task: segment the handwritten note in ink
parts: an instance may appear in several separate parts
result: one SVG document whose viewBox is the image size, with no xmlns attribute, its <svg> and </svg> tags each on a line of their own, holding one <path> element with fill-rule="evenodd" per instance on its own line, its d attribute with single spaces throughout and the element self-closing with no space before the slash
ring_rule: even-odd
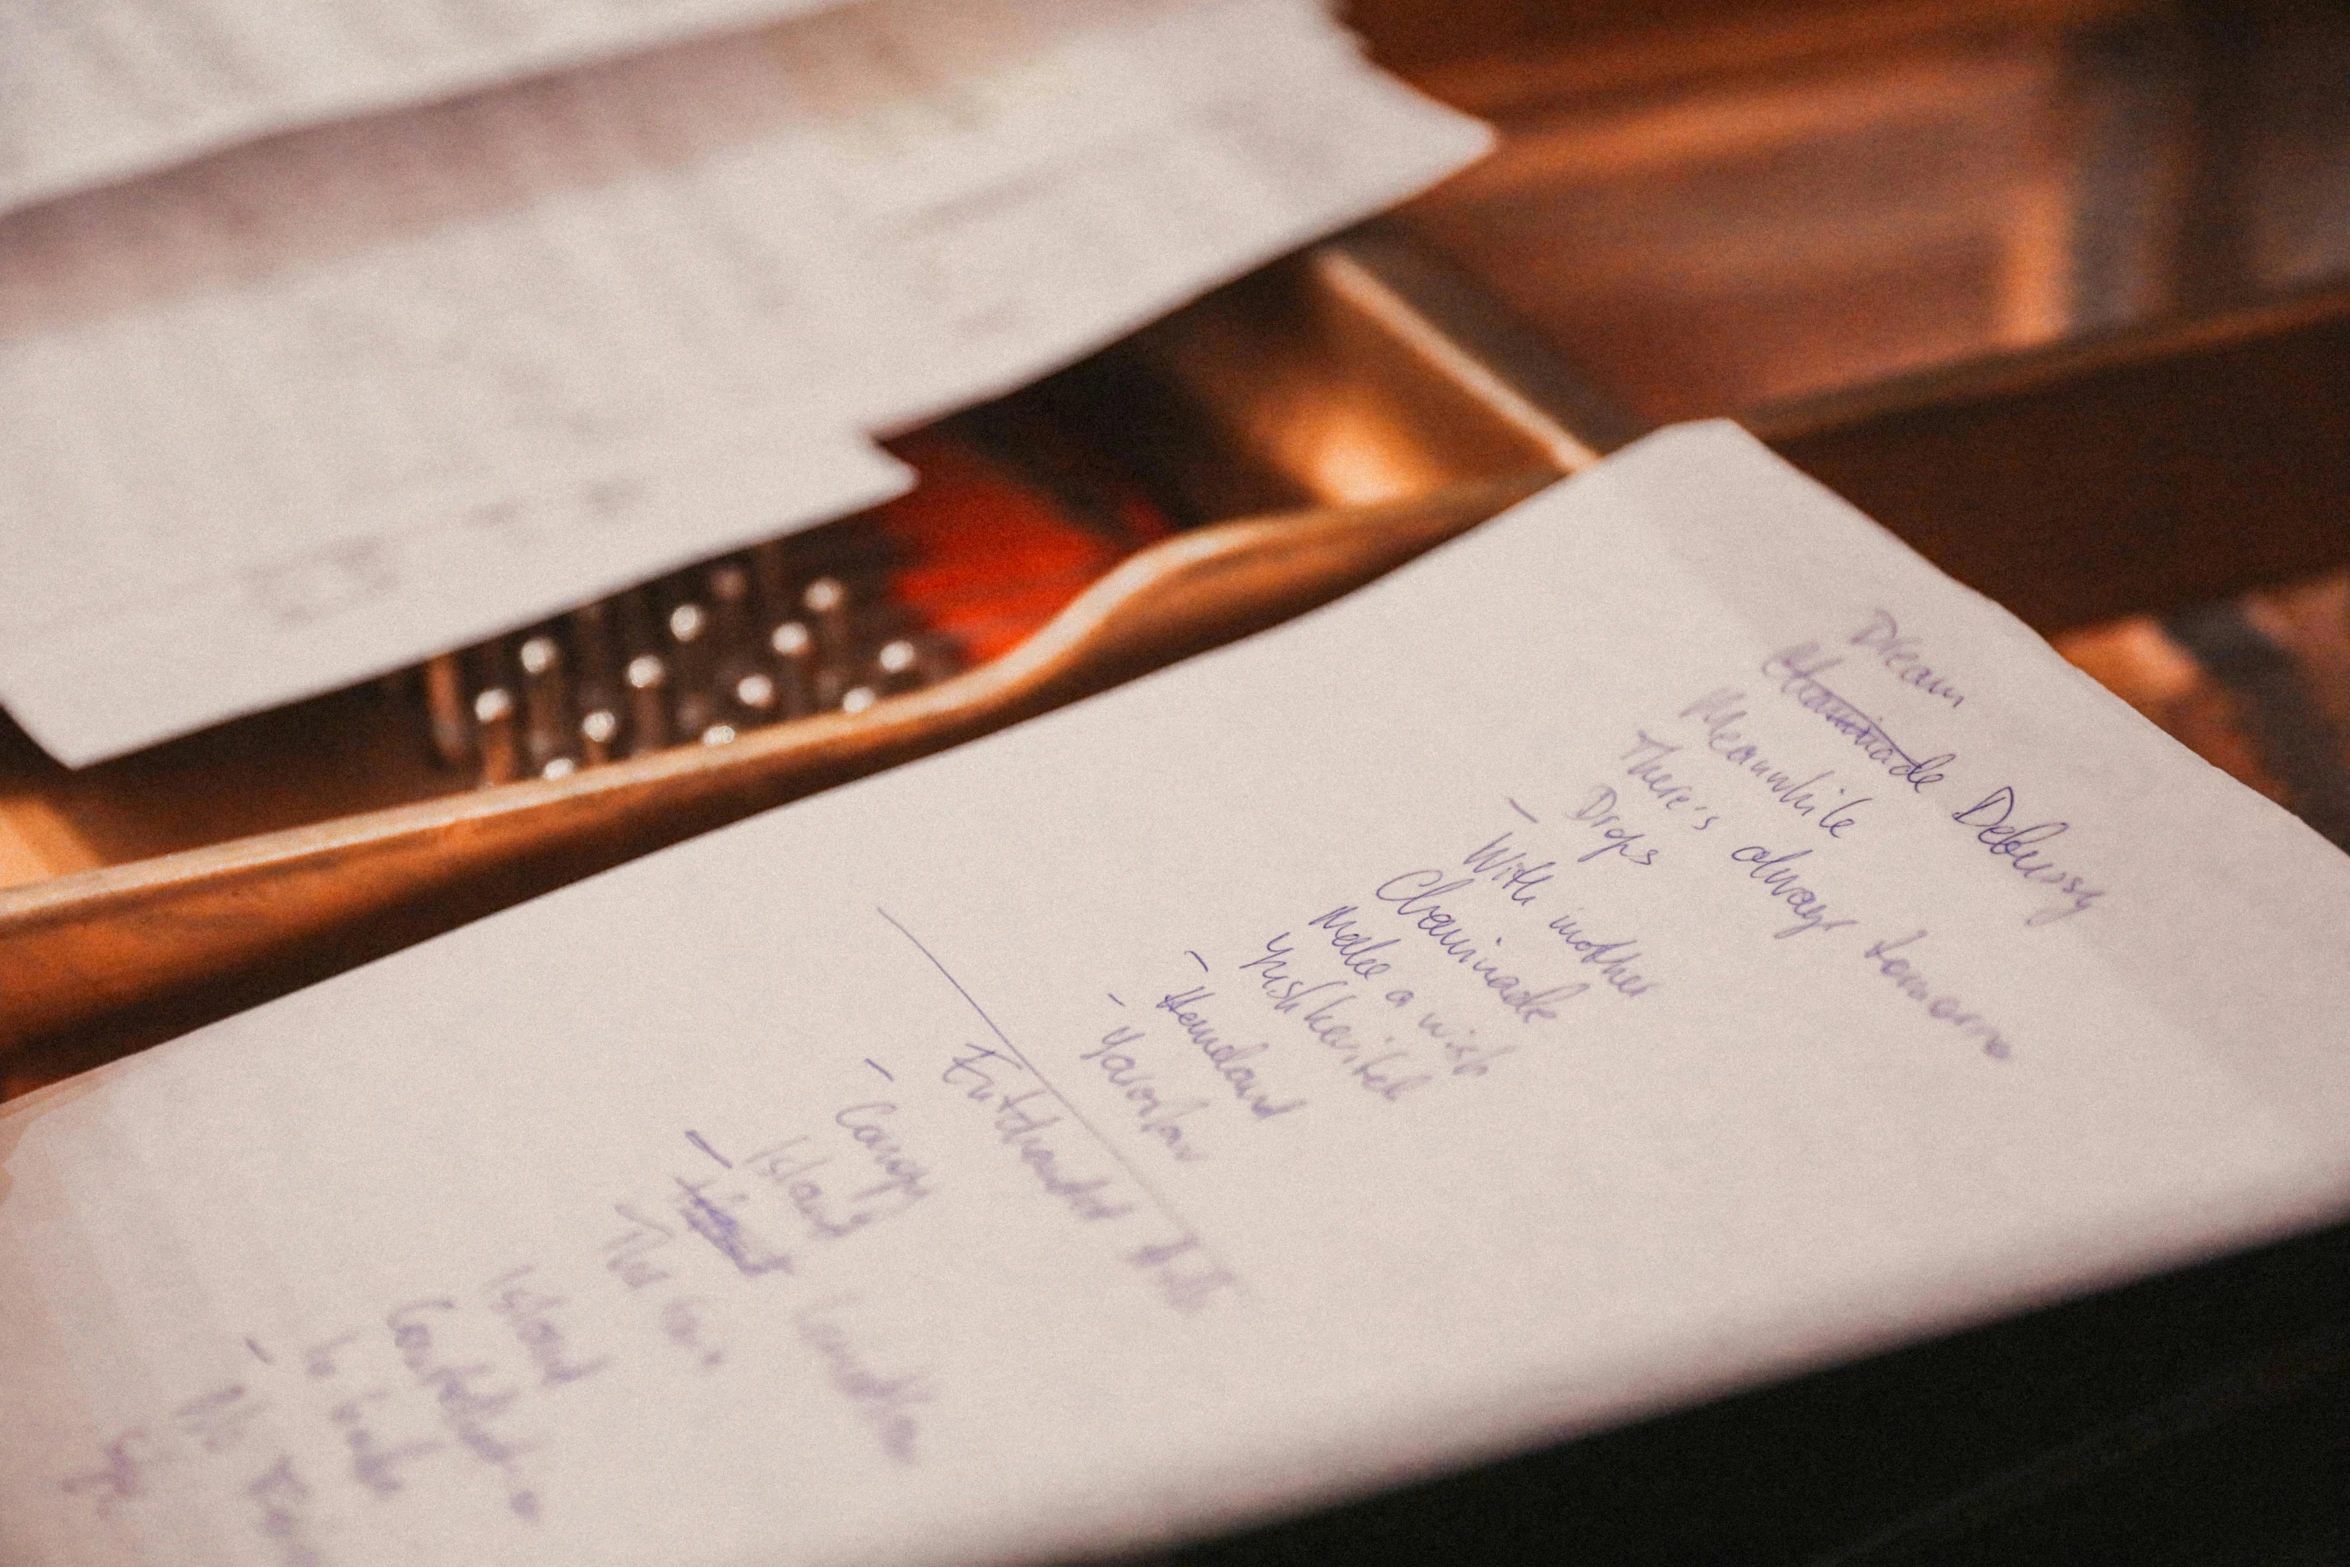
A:
<svg viewBox="0 0 2350 1567">
<path fill-rule="evenodd" d="M 1725 425 L 1662 433 L 1364 591 L 1298 622 L 1000 735 L 677 847 L 209 1028 L 1 1113 L 0 1557 L 42 1563 L 991 1562 L 1105 1551 L 1291 1509 L 1842 1356 L 2340 1211 L 2350 1199 L 2350 861 L 2078 678 L 2027 632 Z"/>
</svg>

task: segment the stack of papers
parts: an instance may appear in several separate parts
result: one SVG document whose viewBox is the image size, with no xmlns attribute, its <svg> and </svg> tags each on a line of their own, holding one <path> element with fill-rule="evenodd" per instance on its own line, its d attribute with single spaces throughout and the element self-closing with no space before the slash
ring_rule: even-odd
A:
<svg viewBox="0 0 2350 1567">
<path fill-rule="evenodd" d="M 1011 389 L 1307 238 L 1408 196 L 1478 154 L 1486 132 L 1373 71 L 1313 0 L 873 0 L 845 6 L 706 3 L 311 6 L 290 20 L 256 0 L 12 13 L 12 113 L 0 140 L 0 472 L 0 701 L 55 756 L 77 765 L 421 659 L 730 547 L 872 504 L 910 479 L 869 437 Z"/>
</svg>

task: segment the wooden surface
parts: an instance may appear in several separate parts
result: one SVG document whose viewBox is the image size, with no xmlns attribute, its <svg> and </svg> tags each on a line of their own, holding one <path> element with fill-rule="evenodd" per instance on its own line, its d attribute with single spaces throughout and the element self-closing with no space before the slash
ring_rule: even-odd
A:
<svg viewBox="0 0 2350 1567">
<path fill-rule="evenodd" d="M 2185 297 L 2162 272 L 2166 179 L 2194 165 L 2183 139 L 2135 165 L 2139 228 L 2085 293 L 2077 221 L 2083 146 L 2064 122 L 2073 39 L 2152 8 L 2055 3 L 1773 4 L 1699 0 L 1670 39 L 1646 5 L 1358 0 L 1358 12 L 1423 80 L 1514 119 L 1512 147 L 1553 160 L 1480 175 L 1449 218 L 1415 218 L 1549 338 L 1648 416 L 1746 411 L 1775 443 L 1954 571 L 2050 629 L 2210 596 L 2350 558 L 2350 301 L 2327 295 L 2188 326 L 2146 324 Z M 1625 420 L 1569 411 L 1584 395 L 1518 346 L 1504 317 L 1390 253 L 1304 286 L 1294 271 L 1231 296 L 1296 338 L 1160 338 L 1157 347 L 1227 427 L 1273 434 L 1233 463 L 1298 496 L 1371 503 L 1204 532 L 1129 564 L 1016 660 L 937 692 L 736 751 L 658 757 L 606 775 L 468 795 L 0 893 L 0 983 L 18 1083 L 59 1075 L 383 952 L 706 825 L 974 734 L 1303 605 L 1466 525 L 1581 448 L 1565 434 Z M 2097 1560 L 2349 1562 L 2350 1232 L 2335 1231 L 1183 1553 L 1205 1564 L 1608 1561 L 1885 1564 Z M 102 864 L 107 849 L 35 800 L 0 796 L 0 870 Z M 1438 337 L 1410 346 L 1426 309 L 1376 321 L 1415 288 L 1460 305 Z M 1472 390 L 1444 342 L 1483 341 L 1473 360 L 1518 364 Z M 1809 228 L 1772 209 L 1792 191 L 1819 197 Z M 1317 363 L 1363 393 L 1317 391 Z"/>
<path fill-rule="evenodd" d="M 1939 373 L 1752 411 L 1747 422 L 1777 449 L 1853 501 L 1950 572 L 2046 631 L 2186 604 L 2315 573 L 2350 561 L 2350 291 L 2337 291 L 2194 323 L 2156 327 L 1976 362 Z"/>
<path fill-rule="evenodd" d="M 2110 4 L 1876 3 L 1706 9 L 1696 20 L 1577 32 L 1564 13 L 1523 48 L 1433 60 L 1416 73 L 1430 91 L 1495 121 L 1503 136 L 1496 154 L 1406 209 L 1423 240 L 1475 274 L 1608 392 L 1649 422 L 1738 412 L 1763 399 L 1814 392 L 2056 339 L 2112 308 L 2103 265 L 2075 242 L 2093 204 L 2113 245 L 2144 249 L 2176 204 L 2159 169 L 2168 146 L 2142 135 L 2132 163 L 2112 168 L 2094 129 L 2119 111 L 2116 88 L 2079 65 L 2084 40 L 2147 7 Z"/>
<path fill-rule="evenodd" d="M 220 792 L 200 768 L 201 790 L 172 790 L 168 757 L 146 765 L 161 775 L 71 818 L 87 868 L 0 891 L 1 1092 L 17 1091 L 122 1053 L 709 827 L 977 735 L 1319 603 L 1475 522 L 1625 438 L 1632 429 L 1541 354 L 1513 353 L 1524 337 L 1455 280 L 1375 228 L 1320 247 L 1256 275 L 1153 328 L 1101 372 L 1133 373 L 1158 403 L 1186 409 L 1207 454 L 1259 474 L 1250 489 L 1326 503 L 1185 533 L 1131 557 L 1012 654 L 949 682 L 849 716 L 835 714 L 748 733 L 725 747 L 686 747 L 558 779 L 441 794 L 370 811 L 323 791 L 340 809 L 279 831 L 252 831 L 240 809 L 264 810 L 266 789 L 245 789 L 220 823 L 243 833 L 203 847 L 112 863 L 91 823 L 153 805 L 162 823 Z M 330 700 L 346 725 L 316 744 L 363 757 L 386 743 L 373 697 L 363 690 Z M 228 746 L 224 777 L 288 766 L 291 757 L 221 732 L 194 745 Z M 1104 380 L 1082 369 L 1068 385 L 1075 419 L 1100 412 Z M 0 819 L 41 827 L 43 800 L 0 800 Z M 402 791 L 417 783 L 414 766 L 385 772 Z M 316 724 L 326 709 L 303 709 L 281 722 Z"/>
<path fill-rule="evenodd" d="M 2350 276 L 2350 9 L 2285 0 L 1791 0 L 1782 6 L 1706 0 L 1649 7 L 1511 0 L 1374 0 L 1355 9 L 1384 54 L 1430 92 L 1495 121 L 1503 136 L 1496 154 L 1405 209 L 1417 234 L 1475 274 L 1601 387 L 1648 421 L 1746 412 L 1762 403 L 1957 365 L 1976 356 L 2236 309 Z"/>
<path fill-rule="evenodd" d="M 958 743 L 1310 608 L 1472 525 L 1556 477 L 1538 469 L 1405 501 L 1232 522 L 1180 536 L 1130 558 L 1014 653 L 943 684 L 852 715 L 830 714 L 751 734 L 724 748 L 684 747 L 561 779 L 476 791 L 0 891 L 0 1050 L 48 1041 L 12 1064 L 20 1077 L 50 1076 L 314 979 L 744 814 Z"/>
<path fill-rule="evenodd" d="M 684 751 L 577 778 L 434 799 L 0 892 L 0 1048 L 41 1046 L 13 1068 L 20 1085 L 118 1053 L 724 820 L 975 734 L 1182 650 L 1177 626 L 1144 600 L 1156 594 L 1202 636 L 1231 616 L 1274 615 L 1337 591 L 1491 510 L 1535 468 L 1572 470 L 1635 428 L 1539 351 L 1520 327 L 1391 231 L 1373 230 L 1240 287 L 1186 326 L 1145 335 L 1141 349 L 1297 493 L 1371 502 L 1184 540 L 1110 580 L 1022 658 L 872 714 L 773 731 L 717 752 Z M 2154 329 L 1978 361 L 1958 369 L 1756 411 L 1751 422 L 1768 440 L 1951 570 L 2049 630 L 2206 598 L 2350 559 L 2350 296 L 2326 295 L 2189 327 Z M 33 799 L 5 814 L 28 855 L 90 853 Z M 1212 573 L 1196 548 L 1236 552 Z"/>
<path fill-rule="evenodd" d="M 2179 62 L 2129 52 L 2204 36 L 2170 7 L 2127 0 L 1701 0 L 1679 7 L 1374 0 L 1356 11 L 1385 55 L 1434 90 L 1502 122 L 1500 155 L 1378 227 L 1237 284 L 1069 378 L 1065 411 L 1189 484 L 1212 518 L 1246 504 L 1433 505 L 1540 464 L 1565 472 L 1658 417 L 1731 411 L 1947 568 L 2048 630 L 2213 597 L 2350 559 L 2350 294 L 2178 326 L 2129 324 L 2180 301 L 2182 214 L 2223 189 L 2195 172 L 2227 94 L 2179 95 Z M 907 740 L 899 709 L 877 725 L 647 763 L 600 778 L 457 798 L 413 764 L 411 740 L 360 691 L 70 781 L 0 764 L 0 889 L 1 1039 L 55 1038 L 117 1008 L 185 1023 L 524 895 L 561 877 L 840 775 L 859 746 L 880 760 L 942 742 L 1012 693 L 982 684 L 968 713 L 928 710 L 934 741 Z M 160 1024 L 118 1022 L 73 1044 L 91 1059 Z M 2236 87 L 2265 79 L 2246 48 L 2221 48 Z M 156 846 L 216 844 L 158 860 Z M 1121 390 L 1121 361 L 1150 384 Z M 2239 124 L 2224 145 L 2263 145 Z M 1431 252 L 1475 276 L 1465 287 Z"/>
<path fill-rule="evenodd" d="M 2350 558 L 2350 11 L 2339 6 L 2154 4 L 2125 0 L 1799 0 L 1777 7 L 1711 0 L 1660 6 L 1375 0 L 1356 12 L 1387 56 L 1431 91 L 1498 122 L 1498 153 L 1405 209 L 1410 232 L 1475 277 L 1591 382 L 1644 421 L 1734 415 L 1957 576 L 2049 631 L 2210 599 L 2328 569 Z"/>
</svg>

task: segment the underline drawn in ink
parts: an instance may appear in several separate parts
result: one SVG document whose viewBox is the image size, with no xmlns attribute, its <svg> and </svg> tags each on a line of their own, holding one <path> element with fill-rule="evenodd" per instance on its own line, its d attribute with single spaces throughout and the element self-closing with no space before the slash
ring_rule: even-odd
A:
<svg viewBox="0 0 2350 1567">
<path fill-rule="evenodd" d="M 1112 1142 L 1006 1034 L 974 996 L 933 951 L 885 909 L 877 907 L 875 912 L 904 938 L 956 992 L 998 1042 L 1007 1058 L 1035 1078 L 1047 1094 L 1131 1180 L 1162 1218 L 1180 1234 L 1177 1242 L 1148 1250 L 1172 1255 L 1179 1250 L 1194 1251 L 1245 1295 L 1247 1289 L 1179 1208 Z"/>
<path fill-rule="evenodd" d="M 704 1194 L 709 1182 L 694 1183 L 680 1178 L 676 1181 L 684 1197 L 676 1203 L 680 1218 L 746 1277 L 755 1277 L 772 1272 L 794 1272 L 789 1256 L 765 1244 L 719 1203 Z"/>
</svg>

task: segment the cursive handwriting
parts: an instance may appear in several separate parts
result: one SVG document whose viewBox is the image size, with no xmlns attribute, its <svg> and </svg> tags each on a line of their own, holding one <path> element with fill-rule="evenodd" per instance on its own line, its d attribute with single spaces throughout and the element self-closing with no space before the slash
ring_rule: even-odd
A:
<svg viewBox="0 0 2350 1567">
<path fill-rule="evenodd" d="M 1395 915 L 1408 920 L 1444 954 L 1471 971 L 1498 1002 L 1526 1023 L 1556 1019 L 1556 1005 L 1588 988 L 1571 984 L 1536 989 L 1539 984 L 1503 970 L 1499 958 L 1481 954 L 1503 942 L 1498 935 L 1487 941 L 1473 935 L 1438 899 L 1474 885 L 1475 877 L 1465 877 L 1446 882 L 1443 870 L 1425 869 L 1389 878 L 1374 891 L 1378 900 L 1394 905 Z"/>
<path fill-rule="evenodd" d="M 1554 918 L 1547 926 L 1576 957 L 1580 965 L 1598 967 L 1600 981 L 1627 998 L 1636 998 L 1656 988 L 1655 983 L 1633 966 L 1645 960 L 1636 938 L 1605 940 L 1588 930 L 1581 916 L 1571 910 Z M 1577 992 L 1590 988 L 1586 985 L 1578 985 Z"/>
<path fill-rule="evenodd" d="M 458 1310 L 455 1300 L 444 1297 L 418 1300 L 394 1309 L 384 1318 L 397 1352 L 418 1386 L 431 1395 L 442 1423 L 464 1452 L 500 1474 L 506 1486 L 508 1507 L 519 1517 L 535 1523 L 540 1517 L 540 1498 L 522 1479 L 521 1460 L 531 1448 L 495 1433 L 490 1424 L 506 1413 L 519 1395 L 514 1387 L 483 1393 L 477 1383 L 493 1374 L 489 1364 L 445 1359 L 434 1332 Z"/>
<path fill-rule="evenodd" d="M 1980 801 L 1952 815 L 1950 820 L 1975 830 L 1975 837 L 1993 856 L 2005 859 L 2013 870 L 2025 880 L 2046 887 L 2059 901 L 2028 916 L 2023 923 L 2031 927 L 2044 926 L 2087 911 L 2106 891 L 2089 885 L 2083 877 L 2057 866 L 2041 846 L 2069 832 L 2070 824 L 2061 820 L 2036 822 L 2029 825 L 2010 825 L 2018 804 L 2013 787 L 2003 785 Z"/>
<path fill-rule="evenodd" d="M 1392 1035 L 1373 1042 L 1355 1027 L 1359 1019 L 1367 1031 L 1378 1029 L 1378 1023 L 1339 1013 L 1364 998 L 1341 980 L 1319 981 L 1289 972 L 1292 950 L 1287 931 L 1267 941 L 1265 952 L 1241 967 L 1258 978 L 1263 996 L 1276 1014 L 1289 1015 L 1312 1003 L 1297 1022 L 1358 1087 L 1390 1104 L 1434 1080 L 1430 1074 L 1418 1072 L 1409 1051 L 1395 1047 L 1380 1052 L 1379 1045 L 1395 1046 Z M 1354 906 L 1342 905 L 1313 920 L 1308 927 L 1326 929 L 1345 969 L 1368 977 L 1388 973 L 1393 965 L 1365 955 L 1394 945 L 1399 938 L 1373 943 L 1356 927 Z M 1413 992 L 1401 989 L 1389 992 L 1390 998 L 1401 996 L 1407 1003 Z"/>
<path fill-rule="evenodd" d="M 1360 978 L 1372 979 L 1388 972 L 1391 966 L 1386 960 L 1372 958 L 1373 954 L 1398 945 L 1401 938 L 1374 940 L 1371 933 L 1359 929 L 1354 921 L 1355 907 L 1342 904 L 1307 922 L 1308 928 L 1327 931 L 1330 944 L 1339 954 L 1343 968 Z M 1276 1010 L 1289 1011 L 1292 1005 L 1282 1005 Z M 1293 1005 L 1295 997 L 1286 999 Z"/>
<path fill-rule="evenodd" d="M 899 1464 L 911 1466 L 918 1462 L 917 1445 L 920 1433 L 915 1412 L 934 1398 L 925 1372 L 889 1377 L 876 1373 L 834 1315 L 853 1300 L 843 1299 L 795 1312 L 794 1325 L 799 1337 L 823 1359 L 831 1386 L 851 1403 L 861 1421 L 867 1425 L 886 1454 Z"/>
<path fill-rule="evenodd" d="M 1874 652 L 1882 666 L 1894 673 L 1900 682 L 1944 701 L 1954 708 L 1962 707 L 1966 699 L 1963 693 L 1925 663 L 1916 638 L 1902 634 L 1895 615 L 1879 607 L 1874 611 L 1870 622 L 1847 638 L 1847 645 Z"/>
<path fill-rule="evenodd" d="M 1057 1099 L 1047 1086 L 1019 1087 L 1027 1069 L 1006 1054 L 975 1043 L 966 1043 L 955 1053 L 940 1081 L 962 1091 L 965 1098 L 994 1112 L 993 1126 L 1003 1144 L 1013 1148 L 1047 1195 L 1065 1204 L 1076 1219 L 1089 1222 L 1116 1220 L 1136 1212 L 1133 1203 L 1116 1201 L 1106 1194 L 1113 1183 L 1109 1176 L 1085 1178 L 1065 1174 L 1063 1156 L 1043 1134 L 1065 1120 L 1061 1114 L 1048 1112 Z M 1011 1079 L 1014 1087 L 999 1086 L 999 1076 Z"/>
<path fill-rule="evenodd" d="M 1242 1048 L 1224 1041 L 1199 1003 L 1214 999 L 1214 992 L 1203 986 L 1162 996 L 1155 1007 L 1169 1014 L 1257 1120 L 1270 1119 L 1304 1107 L 1307 1101 L 1299 1097 L 1275 1102 L 1270 1086 L 1259 1082 L 1258 1067 L 1248 1064 L 1271 1049 L 1266 1041 Z"/>
<path fill-rule="evenodd" d="M 1461 862 L 1472 874 L 1496 885 L 1511 902 L 1523 906 L 1532 902 L 1540 885 L 1551 880 L 1555 860 L 1532 861 L 1532 852 L 1513 842 L 1514 832 L 1505 830 L 1501 835 L 1469 853 Z M 1609 851 L 1603 849 L 1586 858 Z"/>
<path fill-rule="evenodd" d="M 1812 820 L 1832 837 L 1841 838 L 1854 822 L 1852 808 L 1869 802 L 1870 796 L 1852 798 L 1850 789 L 1838 784 L 1835 799 L 1828 799 L 1822 791 L 1835 770 L 1829 769 L 1803 778 L 1796 767 L 1779 765 L 1764 755 L 1737 725 L 1750 715 L 1738 704 L 1744 701 L 1744 693 L 1726 688 L 1714 691 L 1681 711 L 1680 717 L 1704 724 L 1707 749 L 1761 782 L 1772 797 L 1800 817 Z"/>
<path fill-rule="evenodd" d="M 566 1358 L 566 1336 L 551 1314 L 569 1303 L 565 1297 L 546 1294 L 526 1281 L 536 1265 L 524 1265 L 490 1282 L 491 1311 L 503 1319 L 540 1373 L 541 1386 L 552 1388 L 593 1375 L 609 1366 L 609 1356 L 583 1362 Z"/>
<path fill-rule="evenodd" d="M 1775 855 L 1764 845 L 1747 845 L 1731 852 L 1730 859 L 1748 865 L 1747 877 L 1768 887 L 1770 897 L 1786 902 L 1789 911 L 1798 916 L 1797 923 L 1773 933 L 1775 939 L 1785 939 L 1814 930 L 1825 931 L 1848 927 L 1858 922 L 1852 918 L 1831 920 L 1826 917 L 1827 906 L 1820 893 L 1804 884 L 1792 862 L 1811 855 L 1810 848 Z"/>
<path fill-rule="evenodd" d="M 1612 854 L 1618 855 L 1628 864 L 1646 868 L 1657 861 L 1659 850 L 1653 845 L 1635 850 L 1634 845 L 1645 839 L 1646 833 L 1632 830 L 1615 809 L 1619 798 L 1612 786 L 1600 785 L 1580 807 L 1566 818 L 1602 836 L 1602 845 L 1578 857 L 1577 863 L 1582 864 Z"/>
<path fill-rule="evenodd" d="M 326 1560 L 314 1536 L 311 1515 L 313 1489 L 299 1478 L 290 1456 L 281 1454 L 269 1468 L 245 1486 L 245 1495 L 258 1511 L 253 1523 L 282 1567 L 322 1567 Z"/>
<path fill-rule="evenodd" d="M 1419 1031 L 1438 1042 L 1443 1052 L 1445 1063 L 1454 1077 L 1483 1077 L 1491 1068 L 1491 1063 L 1501 1057 L 1518 1052 L 1520 1047 L 1514 1043 L 1495 1047 L 1480 1042 L 1473 1027 L 1455 1028 L 1434 1011 L 1427 1011 L 1416 1021 Z"/>
<path fill-rule="evenodd" d="M 1872 761 L 1918 792 L 1946 776 L 1937 770 L 1955 759 L 1955 752 L 1921 759 L 1899 744 L 1878 720 L 1821 682 L 1817 677 L 1843 662 L 1840 657 L 1824 652 L 1815 641 L 1789 646 L 1768 658 L 1760 668 L 1765 677 L 1779 681 L 1779 690 L 1846 737 Z"/>
<path fill-rule="evenodd" d="M 1194 1097 L 1170 1103 L 1161 1097 L 1152 1075 L 1142 1071 L 1134 1050 L 1146 1037 L 1140 1029 L 1122 1025 L 1106 1033 L 1094 1050 L 1082 1053 L 1078 1059 L 1094 1063 L 1132 1107 L 1141 1131 L 1157 1139 L 1178 1162 L 1197 1162 L 1206 1156 L 1188 1140 L 1178 1121 L 1208 1106 L 1209 1101 Z"/>
<path fill-rule="evenodd" d="M 743 1276 L 754 1277 L 773 1272 L 793 1272 L 791 1257 L 762 1240 L 728 1210 L 728 1204 L 708 1195 L 712 1181 L 694 1181 L 678 1176 L 679 1197 L 675 1199 L 676 1211 L 687 1226 L 728 1260 Z M 743 1199 L 734 1197 L 727 1200 L 739 1204 Z"/>
<path fill-rule="evenodd" d="M 903 1199 L 900 1210 L 931 1195 L 932 1187 L 923 1184 L 932 1179 L 930 1171 L 911 1157 L 903 1143 L 896 1119 L 898 1107 L 894 1102 L 866 1101 L 837 1111 L 832 1120 L 855 1140 L 879 1172 L 881 1179 L 851 1194 L 849 1201 L 860 1204 L 895 1193 Z"/>
<path fill-rule="evenodd" d="M 1999 1030 L 1955 997 L 1938 991 L 1916 969 L 1911 958 L 1895 954 L 1926 939 L 1928 931 L 1921 929 L 1897 940 L 1880 940 L 1865 950 L 1864 958 L 1877 964 L 1879 975 L 1893 983 L 1902 993 L 1923 1006 L 1929 1017 L 1948 1024 L 1965 1036 L 1982 1040 L 1984 1053 L 1998 1059 L 2009 1059 L 2012 1047 Z"/>
<path fill-rule="evenodd" d="M 1635 729 L 1636 743 L 1617 758 L 1628 763 L 1624 775 L 1640 783 L 1650 798 L 1669 813 L 1689 812 L 1688 830 L 1698 832 L 1709 830 L 1721 814 L 1699 799 L 1693 787 L 1681 782 L 1664 764 L 1665 760 L 1685 748 L 1680 744 L 1661 740 L 1648 734 L 1645 729 Z"/>
<path fill-rule="evenodd" d="M 653 1260 L 653 1254 L 671 1243 L 675 1233 L 665 1225 L 645 1216 L 627 1203 L 616 1203 L 615 1210 L 630 1226 L 629 1230 L 603 1245 L 604 1267 L 632 1291 L 668 1280 L 671 1276 L 668 1270 Z"/>
</svg>

